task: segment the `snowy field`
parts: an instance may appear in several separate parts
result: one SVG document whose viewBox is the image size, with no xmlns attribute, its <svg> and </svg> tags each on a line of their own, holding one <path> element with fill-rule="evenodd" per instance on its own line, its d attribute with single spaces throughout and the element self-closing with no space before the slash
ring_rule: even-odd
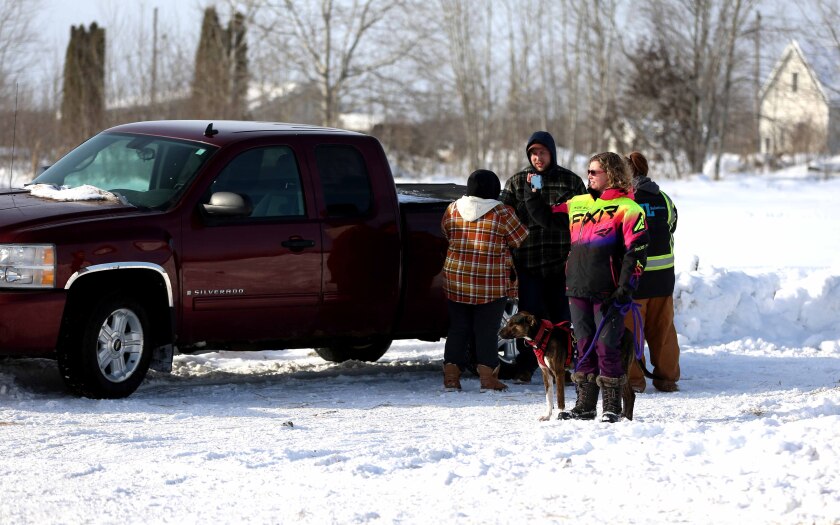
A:
<svg viewBox="0 0 840 525">
<path fill-rule="evenodd" d="M 661 184 L 678 205 L 676 319 L 682 350 L 680 392 L 664 394 L 651 389 L 637 397 L 634 421 L 614 424 L 572 421 L 537 422 L 545 401 L 541 385 L 514 386 L 505 393 L 479 393 L 477 378 L 466 377 L 463 393 L 442 391 L 442 343 L 397 342 L 380 363 L 325 364 L 311 350 L 177 355 L 173 375 L 152 375 L 131 398 L 114 402 L 73 398 L 65 394 L 54 363 L 44 360 L 0 360 L 0 523 L 67 524 L 214 523 L 579 523 L 840 524 L 840 214 L 835 207 L 840 181 L 817 182 L 803 168 L 770 177 L 734 176 L 716 183 L 701 179 Z M 566 400 L 574 400 L 573 388 L 566 387 Z"/>
</svg>

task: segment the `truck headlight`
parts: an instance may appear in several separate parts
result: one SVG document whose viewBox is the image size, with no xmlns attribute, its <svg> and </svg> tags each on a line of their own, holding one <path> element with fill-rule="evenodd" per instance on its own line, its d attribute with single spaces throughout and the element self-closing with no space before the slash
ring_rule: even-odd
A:
<svg viewBox="0 0 840 525">
<path fill-rule="evenodd" d="M 0 289 L 7 288 L 53 288 L 55 284 L 56 266 L 55 249 L 54 245 L 38 244 L 0 244 Z"/>
</svg>

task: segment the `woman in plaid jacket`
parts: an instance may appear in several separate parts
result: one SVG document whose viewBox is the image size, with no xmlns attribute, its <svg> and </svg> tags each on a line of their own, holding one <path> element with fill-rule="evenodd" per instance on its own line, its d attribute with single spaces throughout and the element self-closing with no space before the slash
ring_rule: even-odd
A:
<svg viewBox="0 0 840 525">
<path fill-rule="evenodd" d="M 468 343 L 474 342 L 482 390 L 503 390 L 508 387 L 498 380 L 497 334 L 506 302 L 509 285 L 510 249 L 518 247 L 528 235 L 528 230 L 518 219 L 513 209 L 497 200 L 502 187 L 496 174 L 487 170 L 476 170 L 468 177 L 467 195 L 449 205 L 442 219 L 441 228 L 449 243 L 444 269 L 445 289 L 448 301 L 450 324 L 444 352 L 444 387 L 449 390 L 461 390 L 460 375 L 466 363 Z"/>
</svg>

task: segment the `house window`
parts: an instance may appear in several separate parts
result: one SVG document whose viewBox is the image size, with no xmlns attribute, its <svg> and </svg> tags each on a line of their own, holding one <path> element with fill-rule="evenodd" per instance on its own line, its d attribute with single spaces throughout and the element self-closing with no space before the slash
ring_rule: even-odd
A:
<svg viewBox="0 0 840 525">
<path fill-rule="evenodd" d="M 793 92 L 797 92 L 798 84 L 798 73 L 792 73 L 792 82 L 791 86 Z"/>
</svg>

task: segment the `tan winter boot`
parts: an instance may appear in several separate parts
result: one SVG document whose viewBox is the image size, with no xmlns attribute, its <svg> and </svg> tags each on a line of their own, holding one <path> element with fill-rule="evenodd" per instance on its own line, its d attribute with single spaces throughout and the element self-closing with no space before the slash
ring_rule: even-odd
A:
<svg viewBox="0 0 840 525">
<path fill-rule="evenodd" d="M 446 390 L 454 391 L 455 390 L 461 390 L 461 385 L 460 381 L 461 371 L 457 364 L 446 363 L 443 368 L 444 374 L 444 386 Z"/>
<path fill-rule="evenodd" d="M 499 366 L 494 369 L 484 365 L 478 365 L 477 368 L 480 378 L 480 390 L 484 391 L 488 390 L 501 391 L 507 390 L 508 386 L 498 380 Z"/>
</svg>

